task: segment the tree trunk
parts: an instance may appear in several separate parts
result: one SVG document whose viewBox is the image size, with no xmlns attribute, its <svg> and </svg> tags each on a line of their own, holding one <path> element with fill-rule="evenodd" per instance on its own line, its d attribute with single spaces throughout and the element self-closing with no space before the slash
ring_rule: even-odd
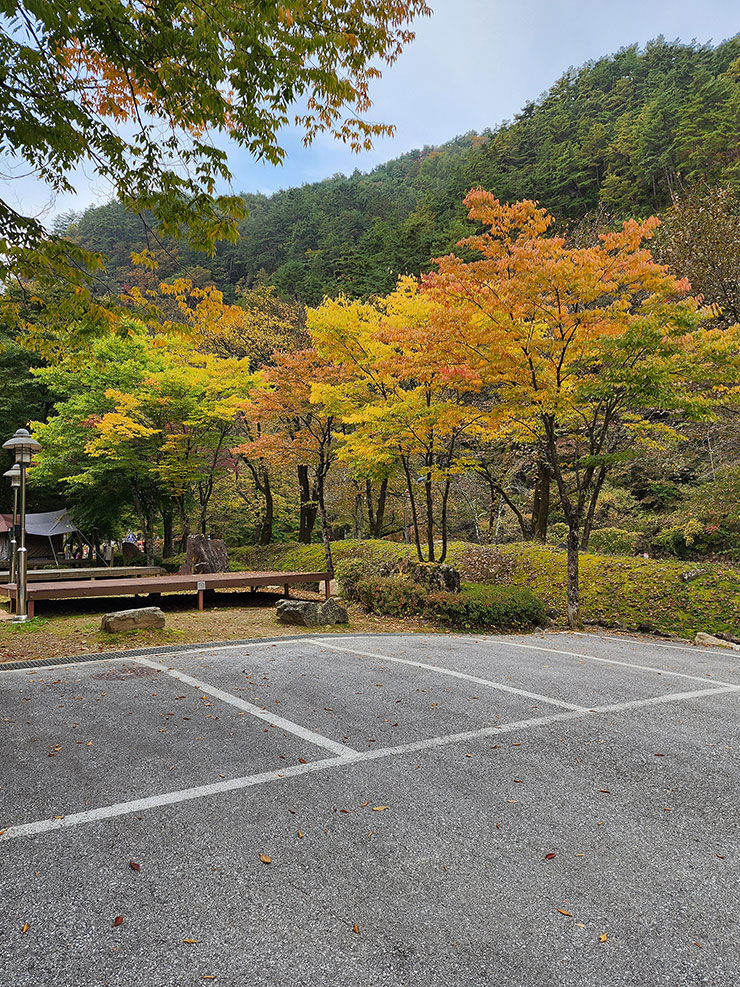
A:
<svg viewBox="0 0 740 987">
<path fill-rule="evenodd" d="M 265 512 L 263 518 L 259 539 L 259 545 L 267 545 L 271 543 L 273 534 L 274 512 L 274 500 L 272 492 L 269 474 L 266 468 L 262 466 L 262 486 L 261 491 L 265 500 Z"/>
<path fill-rule="evenodd" d="M 153 530 L 154 520 L 154 509 L 152 508 L 150 499 L 141 495 L 135 484 L 131 489 L 132 500 L 139 522 L 144 533 L 144 548 L 147 565 L 153 565 L 153 544 L 154 534 Z"/>
<path fill-rule="evenodd" d="M 598 499 L 604 482 L 607 471 L 606 467 L 602 466 L 599 471 L 590 500 L 588 509 L 584 523 L 583 533 L 581 539 L 581 551 L 587 551 Z"/>
<path fill-rule="evenodd" d="M 427 540 L 428 562 L 435 562 L 434 527 L 433 502 L 433 485 L 429 473 L 425 481 L 425 494 L 427 514 Z"/>
<path fill-rule="evenodd" d="M 371 538 L 375 537 L 375 520 L 372 487 L 371 480 L 366 477 L 365 484 L 365 494 L 368 517 L 368 527 L 369 535 Z"/>
<path fill-rule="evenodd" d="M 188 539 L 190 532 L 189 520 L 185 508 L 184 497 L 179 497 L 176 501 L 177 510 L 181 526 L 181 535 L 179 551 L 182 553 L 186 552 Z"/>
<path fill-rule="evenodd" d="M 147 513 L 145 530 L 144 535 L 144 545 L 147 565 L 152 566 L 154 562 L 154 522 L 153 511 L 148 511 Z"/>
<path fill-rule="evenodd" d="M 550 475 L 547 464 L 541 460 L 538 464 L 538 473 L 535 483 L 535 494 L 533 507 L 532 530 L 534 540 L 542 543 L 546 541 L 550 502 Z"/>
<path fill-rule="evenodd" d="M 365 485 L 365 497 L 368 514 L 368 532 L 370 538 L 379 539 L 382 537 L 382 533 L 387 496 L 388 482 L 387 476 L 381 482 L 378 494 L 377 506 L 374 506 L 372 484 L 370 480 L 366 478 Z"/>
<path fill-rule="evenodd" d="M 320 519 L 320 523 L 325 559 L 326 569 L 332 579 L 334 576 L 333 557 L 332 559 L 330 532 L 324 497 L 324 488 L 323 477 L 320 477 L 317 482 L 318 490 L 318 504 Z"/>
<path fill-rule="evenodd" d="M 568 622 L 570 629 L 577 629 L 582 627 L 580 616 L 579 581 L 579 528 L 570 526 L 567 538 L 567 604 Z"/>
<path fill-rule="evenodd" d="M 169 558 L 174 554 L 173 537 L 173 512 L 171 503 L 168 503 L 161 508 L 163 528 L 163 558 Z"/>
<path fill-rule="evenodd" d="M 300 492 L 300 500 L 299 543 L 310 544 L 317 513 L 317 506 L 315 491 L 312 492 L 309 479 L 309 466 L 300 464 L 297 468 Z"/>
<path fill-rule="evenodd" d="M 401 459 L 407 482 L 407 487 L 411 509 L 415 543 L 418 557 L 421 562 L 425 561 L 421 549 L 420 538 L 419 521 L 411 475 L 408 460 L 406 456 L 402 454 Z"/>
<path fill-rule="evenodd" d="M 447 508 L 450 486 L 450 481 L 448 477 L 445 483 L 442 497 L 441 510 L 441 525 L 442 547 L 439 562 L 444 564 L 447 554 L 447 549 L 448 545 L 447 538 Z"/>
<path fill-rule="evenodd" d="M 489 508 L 487 542 L 489 544 L 494 544 L 497 530 L 497 518 L 500 512 L 500 505 L 503 500 L 499 497 L 499 503 L 496 502 L 494 489 L 491 486 L 491 494 Z"/>
<path fill-rule="evenodd" d="M 375 516 L 375 522 L 373 532 L 373 537 L 377 539 L 381 538 L 382 534 L 386 504 L 387 499 L 388 479 L 386 476 L 381 482 Z"/>
<path fill-rule="evenodd" d="M 198 521 L 198 531 L 205 537 L 207 537 L 207 527 L 206 510 L 204 505 L 202 492 L 200 492 L 199 499 L 201 506 L 201 510 Z"/>
</svg>

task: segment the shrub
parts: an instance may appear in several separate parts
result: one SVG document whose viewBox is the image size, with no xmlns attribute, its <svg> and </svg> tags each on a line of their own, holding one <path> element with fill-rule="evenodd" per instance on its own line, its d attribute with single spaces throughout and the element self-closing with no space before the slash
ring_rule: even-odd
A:
<svg viewBox="0 0 740 987">
<path fill-rule="evenodd" d="M 180 568 L 186 560 L 186 553 L 179 553 L 167 558 L 157 560 L 157 564 L 161 565 L 168 573 L 178 573 Z"/>
<path fill-rule="evenodd" d="M 424 615 L 424 602 L 429 595 L 420 585 L 399 577 L 382 577 L 377 575 L 360 579 L 356 585 L 356 599 L 369 611 L 386 615 L 397 616 Z"/>
<path fill-rule="evenodd" d="M 360 580 L 369 578 L 376 574 L 375 569 L 376 567 L 364 560 L 357 558 L 341 561 L 336 566 L 336 575 L 343 598 L 347 600 L 353 600 L 357 598 L 357 586 Z"/>
<path fill-rule="evenodd" d="M 548 622 L 547 610 L 543 602 L 530 590 L 526 588 L 469 583 L 463 583 L 460 594 L 436 593 L 430 595 L 427 602 L 433 616 L 445 625 L 464 628 L 494 628 L 500 630 L 525 629 L 545 626 Z"/>
<path fill-rule="evenodd" d="M 607 527 L 592 531 L 589 541 L 589 551 L 609 555 L 634 555 L 640 536 L 640 532 L 612 527 Z"/>
<path fill-rule="evenodd" d="M 547 624 L 547 615 L 544 603 L 529 590 L 517 587 L 505 587 L 463 582 L 460 593 L 431 592 L 420 585 L 398 577 L 386 578 L 376 576 L 359 580 L 356 585 L 356 597 L 368 610 L 381 614 L 393 616 L 417 615 L 434 620 L 445 626 L 464 629 L 479 628 L 502 630 L 523 629 Z"/>
</svg>

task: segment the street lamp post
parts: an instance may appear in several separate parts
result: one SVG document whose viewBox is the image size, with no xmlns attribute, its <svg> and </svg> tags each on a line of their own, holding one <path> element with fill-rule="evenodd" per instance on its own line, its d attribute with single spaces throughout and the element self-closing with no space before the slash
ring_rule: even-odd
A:
<svg viewBox="0 0 740 987">
<path fill-rule="evenodd" d="M 20 545 L 17 551 L 16 612 L 13 622 L 22 623 L 28 621 L 27 590 L 27 570 L 26 527 L 26 471 L 32 460 L 32 456 L 41 450 L 41 446 L 30 434 L 27 429 L 19 428 L 12 438 L 3 443 L 3 448 L 13 453 L 20 472 Z"/>
<path fill-rule="evenodd" d="M 20 485 L 20 479 L 21 471 L 19 465 L 15 464 L 2 475 L 10 479 L 13 492 L 13 517 L 10 535 L 10 553 L 9 582 L 15 582 L 17 573 L 17 533 L 18 493 Z"/>
</svg>

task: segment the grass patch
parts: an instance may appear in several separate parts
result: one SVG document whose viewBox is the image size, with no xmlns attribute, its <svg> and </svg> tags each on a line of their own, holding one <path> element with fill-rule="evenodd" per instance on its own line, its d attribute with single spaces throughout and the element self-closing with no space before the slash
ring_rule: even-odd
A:
<svg viewBox="0 0 740 987">
<path fill-rule="evenodd" d="M 5 622 L 0 623 L 0 665 L 7 662 L 51 658 L 128 649 L 293 635 L 304 636 L 312 631 L 308 628 L 281 624 L 277 621 L 275 611 L 278 594 L 255 594 L 248 604 L 229 599 L 229 594 L 217 595 L 218 604 L 201 611 L 192 608 L 192 600 L 183 608 L 164 597 L 167 626 L 163 629 L 139 629 L 112 634 L 100 632 L 100 614 L 62 612 L 60 606 L 55 616 L 38 618 L 24 625 L 10 625 Z M 354 633 L 435 631 L 435 627 L 422 619 L 398 619 L 365 613 L 359 605 L 349 605 L 349 625 L 336 625 L 319 629 L 320 635 Z M 291 590 L 291 596 L 318 597 Z"/>
<path fill-rule="evenodd" d="M 659 560 L 588 553 L 580 556 L 582 616 L 584 622 L 635 631 L 656 631 L 692 638 L 698 631 L 740 633 L 740 569 L 718 564 Z M 527 588 L 544 601 L 557 625 L 566 625 L 566 553 L 553 547 L 521 543 L 492 547 L 453 541 L 447 561 L 459 569 L 464 581 Z M 237 550 L 245 568 L 296 569 L 315 569 L 323 567 L 323 546 L 289 544 Z M 416 554 L 411 546 L 391 542 L 346 540 L 331 545 L 337 569 L 341 573 L 341 563 L 359 559 L 367 564 L 370 575 L 377 563 L 398 561 Z M 702 574 L 686 582 L 681 576 L 698 571 Z"/>
</svg>

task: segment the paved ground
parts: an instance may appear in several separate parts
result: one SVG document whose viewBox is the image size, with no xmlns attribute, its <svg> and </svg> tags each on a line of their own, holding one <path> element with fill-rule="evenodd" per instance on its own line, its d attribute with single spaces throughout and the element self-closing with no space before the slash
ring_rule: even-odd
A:
<svg viewBox="0 0 740 987">
<path fill-rule="evenodd" d="M 740 707 L 740 655 L 594 635 L 543 634 L 524 637 L 398 636 L 293 639 L 0 673 L 2 760 L 0 770 L 0 983 L 20 987 L 96 985 L 282 985 L 286 987 L 475 987 L 730 986 L 740 981 L 738 933 L 738 714 Z"/>
</svg>

